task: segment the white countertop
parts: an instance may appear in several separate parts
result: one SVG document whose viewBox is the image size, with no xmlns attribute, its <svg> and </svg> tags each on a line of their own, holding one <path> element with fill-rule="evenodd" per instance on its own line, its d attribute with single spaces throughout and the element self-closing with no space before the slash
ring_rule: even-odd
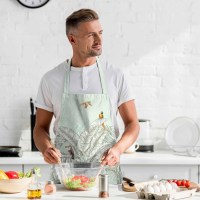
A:
<svg viewBox="0 0 200 200">
<path fill-rule="evenodd" d="M 200 158 L 198 157 L 193 157 L 176 155 L 169 151 L 155 151 L 157 152 L 149 153 L 145 153 L 137 152 L 130 154 L 123 154 L 121 155 L 121 159 L 120 161 L 122 165 L 132 165 L 130 164 L 139 165 L 174 165 L 172 164 L 179 165 L 200 165 Z M 16 158 L 10 157 L 0 157 L 0 164 L 42 164 L 47 164 L 44 160 L 41 153 L 39 152 L 23 152 L 22 157 L 14 157 Z"/>
<path fill-rule="evenodd" d="M 87 200 L 96 199 L 100 199 L 102 198 L 98 198 L 98 188 L 93 189 L 95 190 L 89 191 L 78 191 L 80 192 L 74 191 L 69 191 L 62 187 L 57 185 L 57 191 L 56 193 L 52 195 L 48 195 L 42 194 L 42 198 L 40 199 L 51 200 L 78 200 L 82 199 Z M 109 187 L 109 200 L 125 200 L 129 199 L 134 200 L 138 199 L 136 193 L 132 192 L 126 192 L 122 191 L 120 186 L 113 186 L 113 185 Z M 21 193 L 15 194 L 6 194 L 0 193 L 0 200 L 4 199 L 15 200 L 22 200 L 26 199 L 26 191 Z M 200 199 L 200 194 L 198 193 L 197 193 L 189 200 L 196 200 Z"/>
</svg>

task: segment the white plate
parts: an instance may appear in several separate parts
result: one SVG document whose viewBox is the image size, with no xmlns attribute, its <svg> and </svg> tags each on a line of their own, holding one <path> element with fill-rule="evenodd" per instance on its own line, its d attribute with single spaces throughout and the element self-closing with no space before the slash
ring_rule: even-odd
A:
<svg viewBox="0 0 200 200">
<path fill-rule="evenodd" d="M 200 136 L 200 131 L 198 125 L 191 119 L 187 117 L 178 117 L 170 122 L 167 127 L 165 135 L 165 139 L 170 148 L 177 152 L 185 152 L 187 151 L 187 147 L 191 147 L 196 145 L 198 143 Z"/>
</svg>

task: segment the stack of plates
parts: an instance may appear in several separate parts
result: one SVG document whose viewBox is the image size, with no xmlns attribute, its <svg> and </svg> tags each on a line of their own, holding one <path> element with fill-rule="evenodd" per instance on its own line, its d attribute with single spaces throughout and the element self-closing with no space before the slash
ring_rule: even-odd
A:
<svg viewBox="0 0 200 200">
<path fill-rule="evenodd" d="M 187 117 L 178 117 L 170 122 L 167 127 L 165 135 L 165 139 L 170 148 L 176 152 L 186 152 L 189 146 L 190 147 L 194 147 L 197 145 L 200 138 L 200 131 L 199 127 L 196 122 L 191 119 Z"/>
</svg>

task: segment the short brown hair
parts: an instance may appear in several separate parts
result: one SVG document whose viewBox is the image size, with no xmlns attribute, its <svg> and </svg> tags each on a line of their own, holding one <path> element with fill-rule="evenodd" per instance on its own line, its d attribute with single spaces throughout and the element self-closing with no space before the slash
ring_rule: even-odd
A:
<svg viewBox="0 0 200 200">
<path fill-rule="evenodd" d="M 73 12 L 68 18 L 67 16 L 66 23 L 66 34 L 68 34 L 70 29 L 73 28 L 77 28 L 78 25 L 83 22 L 87 22 L 95 20 L 98 20 L 99 18 L 98 14 L 93 10 L 89 9 L 80 9 L 80 10 Z"/>
</svg>

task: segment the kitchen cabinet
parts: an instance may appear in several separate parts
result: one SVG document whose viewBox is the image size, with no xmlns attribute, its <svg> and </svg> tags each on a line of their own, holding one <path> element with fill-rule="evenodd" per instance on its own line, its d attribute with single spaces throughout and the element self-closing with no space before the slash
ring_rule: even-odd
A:
<svg viewBox="0 0 200 200">
<path fill-rule="evenodd" d="M 44 182 L 50 180 L 50 173 L 51 165 L 45 164 L 46 165 L 42 165 L 36 164 L 37 165 L 32 164 L 28 165 L 30 164 L 25 164 L 24 167 L 24 172 L 29 171 L 35 167 L 39 167 L 41 172 L 41 177 L 38 177 L 38 180 Z"/>
<path fill-rule="evenodd" d="M 0 164 L 0 169 L 4 171 L 14 171 L 23 172 L 23 166 L 21 165 L 7 164 Z"/>
<path fill-rule="evenodd" d="M 121 167 L 123 175 L 124 176 L 132 179 L 133 180 L 138 182 L 151 180 L 154 179 L 159 179 L 157 180 L 164 179 L 187 179 L 197 183 L 199 182 L 199 166 L 197 165 L 127 165 L 123 165 L 122 163 Z"/>
</svg>

